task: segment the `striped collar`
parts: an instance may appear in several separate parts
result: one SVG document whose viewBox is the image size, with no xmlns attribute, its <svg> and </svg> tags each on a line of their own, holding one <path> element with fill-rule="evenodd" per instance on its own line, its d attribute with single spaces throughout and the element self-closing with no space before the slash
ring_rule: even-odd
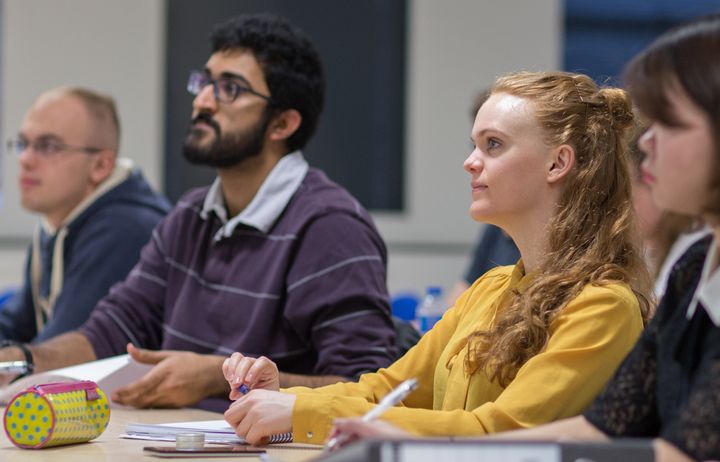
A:
<svg viewBox="0 0 720 462">
<path fill-rule="evenodd" d="M 211 211 L 224 223 L 213 238 L 217 241 L 232 235 L 236 227 L 241 224 L 252 227 L 267 234 L 301 184 L 307 173 L 309 166 L 303 156 L 301 151 L 295 151 L 280 159 L 265 179 L 258 191 L 249 204 L 236 216 L 228 219 L 219 176 L 212 184 L 205 198 L 200 215 L 202 219 L 207 220 Z"/>
</svg>

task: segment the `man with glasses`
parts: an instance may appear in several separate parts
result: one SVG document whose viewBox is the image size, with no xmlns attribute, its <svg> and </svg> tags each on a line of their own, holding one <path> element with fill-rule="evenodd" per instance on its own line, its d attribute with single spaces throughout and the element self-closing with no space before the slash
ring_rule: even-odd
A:
<svg viewBox="0 0 720 462">
<path fill-rule="evenodd" d="M 266 15 L 238 17 L 218 26 L 211 35 L 212 53 L 203 70 L 191 73 L 187 89 L 195 95 L 190 126 L 184 144 L 184 155 L 190 162 L 217 168 L 218 177 L 212 186 L 189 191 L 154 232 L 134 271 L 99 304 L 89 321 L 77 331 L 31 348 L 38 370 L 129 352 L 137 361 L 155 365 L 144 377 L 113 393 L 113 401 L 139 407 L 176 407 L 192 405 L 207 397 L 220 397 L 223 401 L 205 402 L 199 406 L 217 410 L 227 409 L 229 389 L 221 369 L 224 358 L 237 351 L 250 356 L 268 356 L 280 366 L 282 386 L 317 386 L 344 380 L 390 364 L 394 354 L 394 335 L 386 286 L 386 249 L 366 210 L 346 191 L 307 164 L 301 151 L 315 130 L 323 104 L 324 84 L 319 56 L 305 36 L 282 19 Z"/>
<path fill-rule="evenodd" d="M 8 142 L 8 151 L 17 155 L 20 170 L 19 179 L 20 197 L 24 208 L 41 216 L 29 249 L 23 287 L 0 312 L 0 339 L 2 343 L 26 350 L 24 343 L 43 341 L 77 328 L 86 321 L 92 310 L 113 284 L 123 280 L 137 260 L 142 247 L 150 237 L 152 230 L 169 209 L 169 203 L 155 193 L 129 159 L 118 159 L 119 123 L 114 101 L 110 97 L 82 88 L 57 88 L 41 95 L 30 108 L 23 121 L 17 138 Z"/>
</svg>

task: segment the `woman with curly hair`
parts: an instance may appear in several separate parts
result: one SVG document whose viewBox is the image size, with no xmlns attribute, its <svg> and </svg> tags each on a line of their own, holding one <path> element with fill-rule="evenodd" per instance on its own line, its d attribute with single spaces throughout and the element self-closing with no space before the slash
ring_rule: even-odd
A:
<svg viewBox="0 0 720 462">
<path fill-rule="evenodd" d="M 611 437 L 654 438 L 655 461 L 720 460 L 720 270 L 720 82 L 720 13 L 697 19 L 666 33 L 633 60 L 625 72 L 630 94 L 649 123 L 649 127 L 638 143 L 647 156 L 641 168 L 642 177 L 651 189 L 653 200 L 662 209 L 703 220 L 710 227 L 711 235 L 692 245 L 672 268 L 665 293 L 653 319 L 605 389 L 582 415 L 531 429 L 502 434 L 501 438 L 523 439 L 604 441 Z M 340 431 L 352 437 L 408 435 L 388 423 L 378 422 L 372 427 L 355 418 L 339 423 Z"/>
<path fill-rule="evenodd" d="M 650 186 L 655 203 L 662 209 L 702 219 L 712 230 L 711 235 L 694 244 L 672 268 L 665 294 L 652 321 L 606 388 L 583 415 L 511 436 L 519 438 L 568 438 L 596 441 L 614 437 L 655 437 L 656 461 L 674 461 L 720 459 L 720 270 L 720 86 L 720 13 L 696 19 L 663 35 L 631 62 L 625 72 L 628 89 L 638 107 L 651 124 L 638 143 L 647 156 L 641 169 L 644 179 Z"/>
<path fill-rule="evenodd" d="M 251 443 L 263 443 L 272 434 L 292 431 L 296 442 L 322 443 L 330 433 L 335 418 L 363 415 L 403 380 L 417 377 L 420 387 L 399 405 L 385 413 L 382 418 L 416 435 L 479 435 L 528 427 L 579 414 L 591 403 L 638 338 L 649 312 L 650 281 L 640 250 L 630 197 L 632 184 L 628 169 L 627 131 L 633 124 L 632 107 L 624 90 L 598 88 L 588 76 L 558 72 L 520 73 L 506 75 L 495 82 L 490 96 L 477 113 L 471 136 L 474 148 L 463 166 L 470 175 L 471 217 L 497 225 L 513 238 L 522 256 L 517 265 L 493 269 L 478 279 L 414 348 L 388 368 L 361 376 L 359 383 L 342 383 L 314 389 L 296 387 L 278 392 L 277 368 L 266 358 L 248 358 L 237 352 L 223 364 L 224 373 L 233 388 L 244 384 L 252 390 L 244 395 L 232 391 L 230 399 L 237 399 L 226 412 L 226 420 Z"/>
</svg>

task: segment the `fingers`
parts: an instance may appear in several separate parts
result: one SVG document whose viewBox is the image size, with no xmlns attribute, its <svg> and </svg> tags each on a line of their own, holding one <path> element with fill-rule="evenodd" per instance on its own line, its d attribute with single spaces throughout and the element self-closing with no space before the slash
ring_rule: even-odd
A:
<svg viewBox="0 0 720 462">
<path fill-rule="evenodd" d="M 235 374 L 235 370 L 238 364 L 244 357 L 241 353 L 236 352 L 229 357 L 224 360 L 222 367 L 223 374 L 226 380 L 230 382 L 234 380 Z"/>
<path fill-rule="evenodd" d="M 234 427 L 237 435 L 247 439 L 247 435 L 254 426 L 257 425 L 262 413 L 261 407 L 263 403 L 262 398 L 257 398 L 258 391 L 256 391 L 244 396 L 233 404 L 231 407 L 235 407 L 235 411 L 233 417 L 235 423 Z"/>
<path fill-rule="evenodd" d="M 349 444 L 362 438 L 364 436 L 358 432 L 357 423 L 364 424 L 360 419 L 336 419 L 333 423 L 333 427 L 327 441 L 334 441 L 334 446 L 330 449 L 333 451 L 337 450 Z M 362 427 L 358 429 L 362 431 Z"/>
<path fill-rule="evenodd" d="M 326 442 L 331 440 L 334 439 L 338 438 L 341 433 L 337 425 L 337 420 L 333 421 L 333 426 L 327 438 Z"/>
<path fill-rule="evenodd" d="M 246 439 L 249 443 L 257 445 L 267 444 L 269 437 L 274 434 L 284 433 L 292 430 L 292 411 L 296 396 L 265 390 L 258 389 L 250 392 L 233 403 L 225 414 L 226 421 L 234 428 L 237 435 Z"/>
<path fill-rule="evenodd" d="M 241 394 L 237 390 L 240 385 L 246 384 L 250 388 L 252 388 L 248 382 L 246 376 L 248 371 L 256 360 L 255 358 L 245 357 L 239 353 L 235 353 L 231 358 L 231 362 L 229 366 L 229 373 L 225 375 L 232 390 L 231 393 L 231 399 L 237 399 Z"/>
<path fill-rule="evenodd" d="M 247 435 L 255 423 L 251 417 L 245 412 L 245 417 L 240 421 L 238 423 L 235 429 L 237 435 L 247 439 Z"/>
<path fill-rule="evenodd" d="M 230 399 L 237 399 L 241 394 L 236 391 L 239 386 L 245 384 L 248 389 L 263 388 L 274 390 L 279 390 L 279 373 L 276 364 L 266 357 L 253 358 L 244 356 L 240 353 L 235 353 L 225 360 L 222 368 L 224 377 L 229 383 L 232 390 L 230 394 Z"/>
<path fill-rule="evenodd" d="M 342 423 L 347 419 L 334 419 L 333 424 L 333 425 L 327 439 L 331 439 L 337 436 L 341 433 L 342 429 Z"/>
<path fill-rule="evenodd" d="M 252 427 L 245 437 L 245 440 L 249 443 L 254 446 L 265 446 L 269 444 L 270 438 L 267 433 L 262 422 L 258 422 L 257 424 L 252 426 Z"/>
<path fill-rule="evenodd" d="M 245 381 L 252 389 L 260 382 L 266 383 L 277 379 L 278 374 L 277 365 L 269 359 L 267 357 L 261 356 L 250 367 L 245 377 Z"/>
<path fill-rule="evenodd" d="M 154 368 L 140 379 L 124 387 L 117 389 L 112 395 L 111 400 L 120 404 L 143 408 L 153 405 L 157 398 L 157 389 L 162 381 L 162 375 Z"/>
<path fill-rule="evenodd" d="M 237 363 L 237 355 L 243 356 L 238 353 L 234 353 L 234 354 L 224 360 L 222 366 L 222 371 L 224 378 L 230 386 L 230 390 L 229 399 L 233 401 L 239 398 L 242 395 L 236 389 L 234 385 L 235 377 L 234 371 Z"/>
<path fill-rule="evenodd" d="M 246 374 L 249 369 L 256 360 L 255 358 L 248 357 L 244 356 L 240 353 L 234 353 L 229 359 L 228 372 L 225 376 L 229 383 L 234 388 L 241 384 L 246 383 Z"/>
<path fill-rule="evenodd" d="M 243 398 L 231 404 L 229 408 L 225 411 L 224 416 L 225 420 L 230 426 L 234 428 L 237 435 L 243 437 L 245 434 L 238 431 L 238 427 L 245 417 L 247 410 L 247 406 L 243 404 L 245 404 Z"/>
<path fill-rule="evenodd" d="M 127 348 L 128 354 L 137 362 L 147 364 L 156 364 L 169 356 L 172 353 L 168 351 L 155 351 L 144 349 L 139 348 L 135 346 L 131 343 L 127 343 Z"/>
<path fill-rule="evenodd" d="M 254 358 L 245 358 L 238 366 L 236 370 L 235 382 L 233 386 L 236 388 L 242 384 L 246 384 L 250 390 L 255 384 L 250 382 L 248 374 L 252 367 L 258 360 Z"/>
<path fill-rule="evenodd" d="M 333 427 L 330 434 L 328 439 L 336 438 L 339 442 L 344 442 L 344 441 L 352 438 L 357 439 L 358 435 L 354 425 L 355 419 L 335 419 L 333 422 Z"/>
<path fill-rule="evenodd" d="M 0 373 L 0 387 L 4 387 L 14 381 L 18 376 L 18 374 L 10 374 Z"/>
</svg>

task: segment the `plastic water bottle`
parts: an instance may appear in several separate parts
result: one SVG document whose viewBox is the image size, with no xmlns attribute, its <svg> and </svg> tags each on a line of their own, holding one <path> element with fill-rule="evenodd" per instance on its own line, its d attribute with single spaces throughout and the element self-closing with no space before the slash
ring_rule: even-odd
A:
<svg viewBox="0 0 720 462">
<path fill-rule="evenodd" d="M 446 308 L 444 302 L 442 295 L 442 288 L 435 286 L 428 287 L 424 298 L 417 311 L 420 332 L 424 333 L 430 330 L 433 326 L 442 316 Z"/>
</svg>

